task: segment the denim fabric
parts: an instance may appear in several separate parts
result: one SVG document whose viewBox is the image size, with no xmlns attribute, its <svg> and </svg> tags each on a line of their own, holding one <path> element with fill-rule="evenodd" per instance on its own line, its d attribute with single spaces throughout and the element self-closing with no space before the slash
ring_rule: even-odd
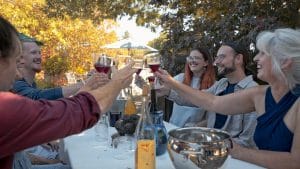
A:
<svg viewBox="0 0 300 169">
<path fill-rule="evenodd" d="M 29 159 L 23 151 L 15 153 L 14 158 L 13 165 L 13 169 L 31 169 L 32 166 L 30 161 Z"/>
<path fill-rule="evenodd" d="M 14 156 L 13 169 L 70 169 L 72 168 L 68 165 L 65 165 L 61 163 L 54 164 L 40 165 L 32 165 L 29 158 L 27 156 L 24 152 L 24 151 L 16 153 L 15 154 Z"/>
<path fill-rule="evenodd" d="M 13 86 L 13 91 L 17 94 L 28 97 L 34 100 L 42 99 L 53 100 L 63 97 L 62 88 L 58 87 L 59 88 L 42 89 L 38 89 L 35 82 L 31 86 L 25 79 L 21 79 L 16 81 Z"/>
</svg>

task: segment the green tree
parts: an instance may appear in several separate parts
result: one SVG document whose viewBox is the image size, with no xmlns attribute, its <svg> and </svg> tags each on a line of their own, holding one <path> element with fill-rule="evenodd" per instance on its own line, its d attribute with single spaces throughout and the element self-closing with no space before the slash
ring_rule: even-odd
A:
<svg viewBox="0 0 300 169">
<path fill-rule="evenodd" d="M 238 41 L 241 43 L 245 43 L 247 47 L 251 44 L 255 42 L 255 38 L 258 32 L 267 29 L 272 29 L 280 27 L 291 27 L 295 28 L 300 23 L 299 14 L 300 0 L 246 0 L 242 1 L 238 0 L 167 0 L 129 0 L 107 1 L 102 0 L 98 1 L 93 1 L 71 0 L 66 3 L 63 1 L 55 0 L 48 2 L 48 8 L 53 10 L 52 15 L 62 15 L 66 12 L 74 17 L 88 17 L 93 18 L 97 22 L 99 18 L 116 18 L 125 15 L 134 16 L 138 25 L 144 25 L 153 29 L 159 24 L 163 29 L 162 37 L 158 40 L 161 47 L 155 47 L 160 49 L 165 61 L 168 62 L 165 66 L 171 73 L 178 73 L 177 65 L 177 60 L 184 60 L 180 58 L 185 56 L 190 48 L 196 45 L 206 46 L 211 52 L 214 55 L 221 42 L 231 40 Z M 255 53 L 249 49 L 249 52 Z"/>
<path fill-rule="evenodd" d="M 224 41 L 232 40 L 244 43 L 247 47 L 254 43 L 256 35 L 261 31 L 267 29 L 272 29 L 280 27 L 295 27 L 299 26 L 299 14 L 300 0 L 246 0 L 242 1 L 238 0 L 176 0 L 120 0 L 114 1 L 96 0 L 71 0 L 67 1 L 55 0 L 48 0 L 43 8 L 47 17 L 60 18 L 64 19 L 66 15 L 72 18 L 89 19 L 96 23 L 100 23 L 105 19 L 115 19 L 127 15 L 135 17 L 137 24 L 146 26 L 154 30 L 159 24 L 163 29 L 162 36 L 153 45 L 160 45 L 154 48 L 159 48 L 165 62 L 164 67 L 169 70 L 172 74 L 179 73 L 178 65 L 182 65 L 183 58 L 193 46 L 203 46 L 208 48 L 214 56 L 218 47 Z M 249 49 L 253 56 L 255 51 Z"/>
<path fill-rule="evenodd" d="M 190 1 L 173 1 L 173 3 L 168 5 L 174 10 L 167 13 L 161 17 L 161 24 L 163 27 L 168 39 L 163 45 L 162 50 L 163 55 L 173 59 L 184 56 L 190 48 L 197 45 L 207 47 L 214 56 L 217 49 L 222 42 L 231 40 L 240 42 L 245 44 L 246 48 L 250 46 L 251 43 L 255 43 L 255 38 L 258 32 L 267 29 L 272 29 L 280 27 L 296 27 L 297 22 L 287 18 L 294 18 L 298 15 L 299 1 L 295 0 L 286 1 L 280 0 L 243 1 L 233 0 L 217 0 L 213 1 L 200 1 L 197 3 Z M 175 69 L 178 66 L 171 65 L 170 64 L 169 70 L 175 70 L 172 73 L 179 73 Z M 253 56 L 255 51 L 251 51 L 249 47 L 249 50 Z"/>
</svg>

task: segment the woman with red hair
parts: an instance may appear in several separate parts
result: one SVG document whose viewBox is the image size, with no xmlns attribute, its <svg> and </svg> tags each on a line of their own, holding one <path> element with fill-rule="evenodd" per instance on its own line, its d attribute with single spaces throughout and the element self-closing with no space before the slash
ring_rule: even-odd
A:
<svg viewBox="0 0 300 169">
<path fill-rule="evenodd" d="M 181 73 L 175 76 L 174 79 L 194 88 L 198 88 L 200 90 L 209 88 L 215 81 L 215 73 L 209 53 L 205 49 L 201 48 L 193 48 L 190 53 L 190 54 L 186 59 L 185 69 L 184 73 Z M 189 126 L 204 120 L 205 116 L 205 111 L 195 107 L 181 106 L 175 103 L 174 102 L 172 114 L 169 122 L 179 127 Z M 160 90 L 160 95 L 168 95 L 169 100 L 176 100 L 177 94 L 175 91 L 165 88 Z"/>
</svg>

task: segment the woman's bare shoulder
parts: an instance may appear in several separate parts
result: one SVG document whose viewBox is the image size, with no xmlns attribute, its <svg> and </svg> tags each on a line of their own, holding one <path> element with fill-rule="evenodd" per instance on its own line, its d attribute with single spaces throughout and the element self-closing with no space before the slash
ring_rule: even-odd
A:
<svg viewBox="0 0 300 169">
<path fill-rule="evenodd" d="M 256 86 L 257 90 L 258 91 L 256 92 L 265 93 L 267 89 L 269 86 L 270 85 L 258 85 L 259 86 Z"/>
<path fill-rule="evenodd" d="M 254 86 L 246 89 L 245 91 L 246 91 L 252 94 L 253 95 L 258 96 L 258 95 L 262 96 L 265 95 L 266 91 L 266 89 L 270 86 L 268 85 L 257 85 L 259 86 Z"/>
</svg>

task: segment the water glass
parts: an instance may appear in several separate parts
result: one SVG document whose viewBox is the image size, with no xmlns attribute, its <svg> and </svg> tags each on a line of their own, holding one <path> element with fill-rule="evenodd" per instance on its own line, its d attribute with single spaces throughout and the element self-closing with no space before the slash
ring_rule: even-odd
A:
<svg viewBox="0 0 300 169">
<path fill-rule="evenodd" d="M 134 155 L 135 147 L 135 140 L 133 136 L 126 135 L 124 136 L 120 136 L 115 138 L 113 141 L 114 156 L 113 157 L 118 160 L 125 160 L 129 158 L 129 157 Z"/>
<path fill-rule="evenodd" d="M 95 127 L 95 131 L 96 133 L 95 137 L 96 141 L 101 143 L 102 144 L 104 145 L 102 146 L 108 146 L 109 142 L 109 126 L 106 113 L 105 115 L 102 115 L 102 116 L 99 120 Z"/>
</svg>

